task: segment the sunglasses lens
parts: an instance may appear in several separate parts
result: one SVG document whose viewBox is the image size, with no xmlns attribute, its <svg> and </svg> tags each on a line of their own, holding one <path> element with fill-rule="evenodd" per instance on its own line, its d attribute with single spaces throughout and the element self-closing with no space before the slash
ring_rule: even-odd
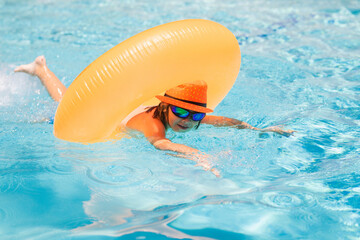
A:
<svg viewBox="0 0 360 240">
<path fill-rule="evenodd" d="M 202 120 L 205 116 L 207 114 L 203 113 L 194 113 L 192 117 L 193 121 L 198 121 Z"/>
<path fill-rule="evenodd" d="M 179 107 L 173 106 L 171 106 L 171 111 L 178 117 L 183 118 L 187 118 L 190 114 L 191 113 L 187 110 Z M 204 113 L 193 113 L 192 116 L 192 120 L 195 121 L 200 121 L 204 118 L 206 114 Z"/>
<path fill-rule="evenodd" d="M 173 106 L 171 106 L 171 109 L 173 113 L 177 116 L 181 118 L 185 118 L 189 116 L 190 112 L 189 114 L 189 111 L 186 110 L 179 107 Z"/>
</svg>

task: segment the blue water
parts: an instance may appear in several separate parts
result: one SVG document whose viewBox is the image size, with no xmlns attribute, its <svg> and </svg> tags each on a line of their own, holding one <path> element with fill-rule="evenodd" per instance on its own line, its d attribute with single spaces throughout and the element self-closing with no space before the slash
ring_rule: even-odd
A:
<svg viewBox="0 0 360 240">
<path fill-rule="evenodd" d="M 360 239 L 360 164 L 359 160 L 360 114 L 360 0 L 297 1 L 268 0 L 228 1 L 110 1 L 0 0 L 0 239 L 126 239 L 278 239 Z M 45 55 L 49 66 L 67 86 L 86 66 L 111 47 L 139 32 L 166 22 L 190 18 L 203 18 L 219 22 L 229 28 L 236 36 L 242 51 L 242 67 L 232 91 L 215 110 L 215 114 L 238 118 L 260 128 L 278 124 L 298 132 L 289 138 L 269 134 L 261 135 L 251 131 L 201 126 L 198 130 L 184 134 L 169 133 L 174 142 L 193 146 L 212 155 L 212 162 L 222 172 L 220 179 L 197 167 L 189 160 L 177 158 L 155 150 L 144 138 L 125 138 L 120 141 L 87 145 L 69 143 L 55 138 L 52 133 L 52 125 L 43 120 L 53 115 L 57 107 L 36 78 L 21 74 L 13 74 L 12 69 L 17 65 L 33 61 L 36 56 Z"/>
</svg>

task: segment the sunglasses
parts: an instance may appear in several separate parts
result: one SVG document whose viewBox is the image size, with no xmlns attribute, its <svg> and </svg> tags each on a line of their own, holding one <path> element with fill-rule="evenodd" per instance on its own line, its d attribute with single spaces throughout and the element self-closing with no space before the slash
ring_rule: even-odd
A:
<svg viewBox="0 0 360 240">
<path fill-rule="evenodd" d="M 176 106 L 170 106 L 171 110 L 175 116 L 185 119 L 189 117 L 190 116 L 193 121 L 201 121 L 206 115 L 205 113 L 193 112 L 190 111 Z"/>
</svg>

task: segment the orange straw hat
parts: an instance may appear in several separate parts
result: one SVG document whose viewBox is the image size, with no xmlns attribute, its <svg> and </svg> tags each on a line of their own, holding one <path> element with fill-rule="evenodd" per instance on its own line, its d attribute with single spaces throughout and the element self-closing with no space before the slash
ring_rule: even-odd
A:
<svg viewBox="0 0 360 240">
<path fill-rule="evenodd" d="M 196 82 L 187 83 L 179 85 L 166 91 L 164 96 L 158 95 L 156 96 L 160 101 L 179 107 L 196 112 L 209 113 L 214 111 L 206 107 L 207 101 L 207 85 L 205 81 L 194 81 Z"/>
</svg>

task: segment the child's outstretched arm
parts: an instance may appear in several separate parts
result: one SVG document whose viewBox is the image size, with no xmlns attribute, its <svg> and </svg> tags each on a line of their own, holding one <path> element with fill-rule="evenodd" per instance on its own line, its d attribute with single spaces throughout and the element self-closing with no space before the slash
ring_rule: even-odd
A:
<svg viewBox="0 0 360 240">
<path fill-rule="evenodd" d="M 150 141 L 153 145 L 156 148 L 160 150 L 176 152 L 177 153 L 175 156 L 184 158 L 192 160 L 198 163 L 195 165 L 203 167 L 203 169 L 207 171 L 211 171 L 215 176 L 220 177 L 219 171 L 215 168 L 214 169 L 208 160 L 209 156 L 207 154 L 203 153 L 196 149 L 185 145 L 171 142 L 169 139 L 163 138 L 164 139 L 159 139 L 153 142 Z"/>
<path fill-rule="evenodd" d="M 147 139 L 156 149 L 166 151 L 172 151 L 178 154 L 170 154 L 175 156 L 184 158 L 197 162 L 196 166 L 201 166 L 204 170 L 212 172 L 215 176 L 220 177 L 219 171 L 215 168 L 213 168 L 209 161 L 210 156 L 206 154 L 201 152 L 197 149 L 181 144 L 175 143 L 165 137 L 165 128 L 163 124 L 157 119 L 151 118 L 151 121 L 145 121 L 137 125 L 137 129 L 130 121 L 129 127 L 142 132 Z"/>
<path fill-rule="evenodd" d="M 292 135 L 296 131 L 290 130 L 284 130 L 281 128 L 277 126 L 270 127 L 262 129 L 254 127 L 247 123 L 236 119 L 219 116 L 207 115 L 202 121 L 202 123 L 209 124 L 218 127 L 232 127 L 240 129 L 249 129 L 264 132 L 273 132 L 277 133 L 281 135 L 288 136 Z"/>
</svg>

